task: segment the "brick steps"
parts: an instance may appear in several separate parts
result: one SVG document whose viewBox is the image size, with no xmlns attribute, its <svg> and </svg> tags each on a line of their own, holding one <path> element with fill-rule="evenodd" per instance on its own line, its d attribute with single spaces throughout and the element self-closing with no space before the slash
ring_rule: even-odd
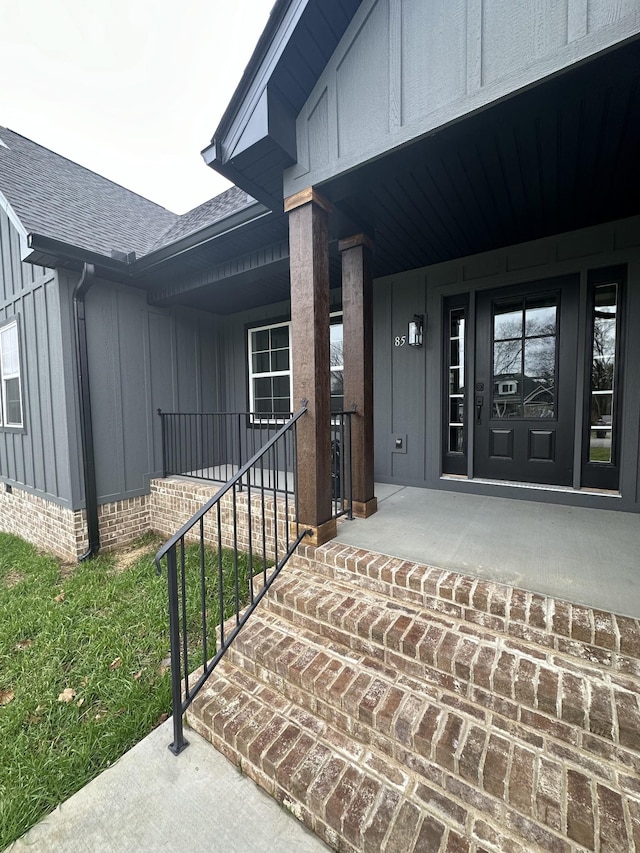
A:
<svg viewBox="0 0 640 853">
<path fill-rule="evenodd" d="M 188 713 L 190 723 L 337 850 L 511 851 L 556 850 L 640 850 L 640 681 L 634 649 L 636 622 L 569 605 L 422 566 L 333 546 L 305 550 L 288 565 Z"/>
<path fill-rule="evenodd" d="M 452 816 L 440 814 L 441 806 L 428 788 L 398 765 L 360 744 L 335 727 L 302 709 L 298 704 L 224 660 L 197 700 L 189 716 L 191 726 L 208 739 L 227 757 L 293 813 L 332 847 L 345 853 L 389 851 L 429 850 L 464 850 L 463 807 L 457 815 L 459 830 L 446 826 Z M 526 853 L 526 849 L 510 838 L 514 853 Z"/>
</svg>

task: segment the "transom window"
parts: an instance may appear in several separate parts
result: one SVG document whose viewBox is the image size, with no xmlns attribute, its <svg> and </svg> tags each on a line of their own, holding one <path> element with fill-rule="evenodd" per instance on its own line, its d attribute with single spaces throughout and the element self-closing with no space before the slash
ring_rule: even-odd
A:
<svg viewBox="0 0 640 853">
<path fill-rule="evenodd" d="M 0 328 L 0 426 L 21 428 L 23 423 L 21 376 L 18 330 L 16 321 L 12 321 Z"/>
</svg>

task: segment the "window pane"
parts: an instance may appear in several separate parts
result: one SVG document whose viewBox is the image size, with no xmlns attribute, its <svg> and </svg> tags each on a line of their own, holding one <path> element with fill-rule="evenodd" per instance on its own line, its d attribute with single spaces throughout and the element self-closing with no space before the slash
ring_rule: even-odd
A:
<svg viewBox="0 0 640 853">
<path fill-rule="evenodd" d="M 254 396 L 257 398 L 264 398 L 272 396 L 272 387 L 270 378 L 258 378 L 254 380 Z"/>
<path fill-rule="evenodd" d="M 519 376 L 521 371 L 522 341 L 519 337 L 518 339 L 494 343 L 494 377 L 515 375 Z"/>
<path fill-rule="evenodd" d="M 281 349 L 289 347 L 289 330 L 288 326 L 281 326 L 271 329 L 271 349 Z"/>
<path fill-rule="evenodd" d="M 342 367 L 344 362 L 343 349 L 343 323 L 338 323 L 330 325 L 330 367 Z"/>
<path fill-rule="evenodd" d="M 545 335 L 556 335 L 556 297 L 552 295 L 545 296 L 527 299 L 526 314 L 526 337 Z"/>
<path fill-rule="evenodd" d="M 523 321 L 522 300 L 511 300 L 498 303 L 494 306 L 494 340 L 504 340 L 514 338 L 520 339 L 522 337 L 523 325 Z"/>
<path fill-rule="evenodd" d="M 273 385 L 273 397 L 289 397 L 289 379 L 288 375 L 283 377 L 274 377 L 272 381 Z"/>
<path fill-rule="evenodd" d="M 269 371 L 269 353 L 258 353 L 253 355 L 252 362 L 253 360 L 253 373 L 264 373 Z"/>
<path fill-rule="evenodd" d="M 524 373 L 527 379 L 543 382 L 552 388 L 555 383 L 556 337 L 540 337 L 542 338 L 526 339 L 525 344 Z"/>
<path fill-rule="evenodd" d="M 449 438 L 448 451 L 451 453 L 464 453 L 464 435 L 462 427 L 451 427 L 449 430 Z"/>
<path fill-rule="evenodd" d="M 462 424 L 464 417 L 464 402 L 462 398 L 450 398 L 450 407 L 449 416 L 450 424 Z"/>
<path fill-rule="evenodd" d="M 520 399 L 515 400 L 507 398 L 494 398 L 492 418 L 505 418 L 522 417 L 523 411 L 522 405 Z"/>
<path fill-rule="evenodd" d="M 0 347 L 2 372 L 4 376 L 19 374 L 18 344 L 17 327 L 13 325 L 3 329 L 0 333 Z"/>
<path fill-rule="evenodd" d="M 269 330 L 267 329 L 252 332 L 252 352 L 265 351 L 269 350 Z"/>
<path fill-rule="evenodd" d="M 612 442 L 611 431 L 595 431 L 592 429 L 590 435 L 589 461 L 598 463 L 611 463 L 612 459 Z"/>
<path fill-rule="evenodd" d="M 272 353 L 271 362 L 272 371 L 289 371 L 289 352 L 288 348 L 283 350 L 278 350 Z"/>
<path fill-rule="evenodd" d="M 22 422 L 22 418 L 20 394 L 20 382 L 18 378 L 10 379 L 5 381 L 6 405 L 6 425 L 20 425 Z"/>
</svg>

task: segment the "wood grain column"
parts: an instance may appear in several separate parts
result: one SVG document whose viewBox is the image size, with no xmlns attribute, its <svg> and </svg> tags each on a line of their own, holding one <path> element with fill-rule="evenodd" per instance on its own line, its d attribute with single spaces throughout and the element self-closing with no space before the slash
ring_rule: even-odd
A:
<svg viewBox="0 0 640 853">
<path fill-rule="evenodd" d="M 293 404 L 294 411 L 306 400 L 308 411 L 297 424 L 298 486 L 300 522 L 313 530 L 312 542 L 318 546 L 336 536 L 336 523 L 332 516 L 331 482 L 329 325 L 330 321 L 328 221 L 331 213 L 330 203 L 310 188 L 285 199 L 285 209 L 289 214 L 292 341 Z"/>
<path fill-rule="evenodd" d="M 373 372 L 373 305 L 371 263 L 372 242 L 366 235 L 360 234 L 339 242 L 339 247 L 342 257 L 342 281 L 344 364 L 344 402 L 345 410 L 356 408 L 352 422 L 353 513 L 359 517 L 368 517 L 377 511 L 377 500 L 374 495 Z"/>
</svg>

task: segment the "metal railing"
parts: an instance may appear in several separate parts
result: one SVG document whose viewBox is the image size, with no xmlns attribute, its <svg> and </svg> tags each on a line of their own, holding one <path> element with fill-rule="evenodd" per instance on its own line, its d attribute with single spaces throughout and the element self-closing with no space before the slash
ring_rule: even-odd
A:
<svg viewBox="0 0 640 853">
<path fill-rule="evenodd" d="M 305 407 L 287 421 L 157 553 L 155 561 L 159 573 L 166 557 L 168 588 L 173 721 L 173 741 L 169 748 L 176 755 L 186 747 L 182 716 L 308 530 L 300 530 L 297 497 L 296 424 L 305 412 Z M 190 673 L 199 666 L 202 672 L 190 679 Z"/>
<path fill-rule="evenodd" d="M 203 413 L 169 413 L 158 410 L 161 421 L 163 476 L 178 475 L 224 483 L 231 477 L 270 440 L 291 417 L 292 413 L 227 412 Z M 285 463 L 291 468 L 293 462 L 290 457 Z"/>
<path fill-rule="evenodd" d="M 332 512 L 334 519 L 344 515 L 353 518 L 353 479 L 352 456 L 352 418 L 356 415 L 355 411 L 344 411 L 332 414 L 331 425 L 331 467 L 332 489 Z"/>
<path fill-rule="evenodd" d="M 281 429 L 283 421 L 291 419 L 291 414 L 270 414 L 251 412 L 191 413 L 169 413 L 158 410 L 161 421 L 163 476 L 177 475 L 223 483 L 233 476 Z M 334 518 L 346 515 L 352 519 L 352 418 L 357 414 L 353 411 L 342 411 L 331 414 L 331 456 L 332 514 Z M 286 471 L 292 471 L 295 463 L 289 445 L 285 451 L 282 447 L 272 458 L 273 465 L 259 473 L 268 488 L 275 488 L 278 492 L 293 491 L 291 478 L 284 475 Z M 253 485 L 257 484 L 255 471 Z"/>
</svg>

